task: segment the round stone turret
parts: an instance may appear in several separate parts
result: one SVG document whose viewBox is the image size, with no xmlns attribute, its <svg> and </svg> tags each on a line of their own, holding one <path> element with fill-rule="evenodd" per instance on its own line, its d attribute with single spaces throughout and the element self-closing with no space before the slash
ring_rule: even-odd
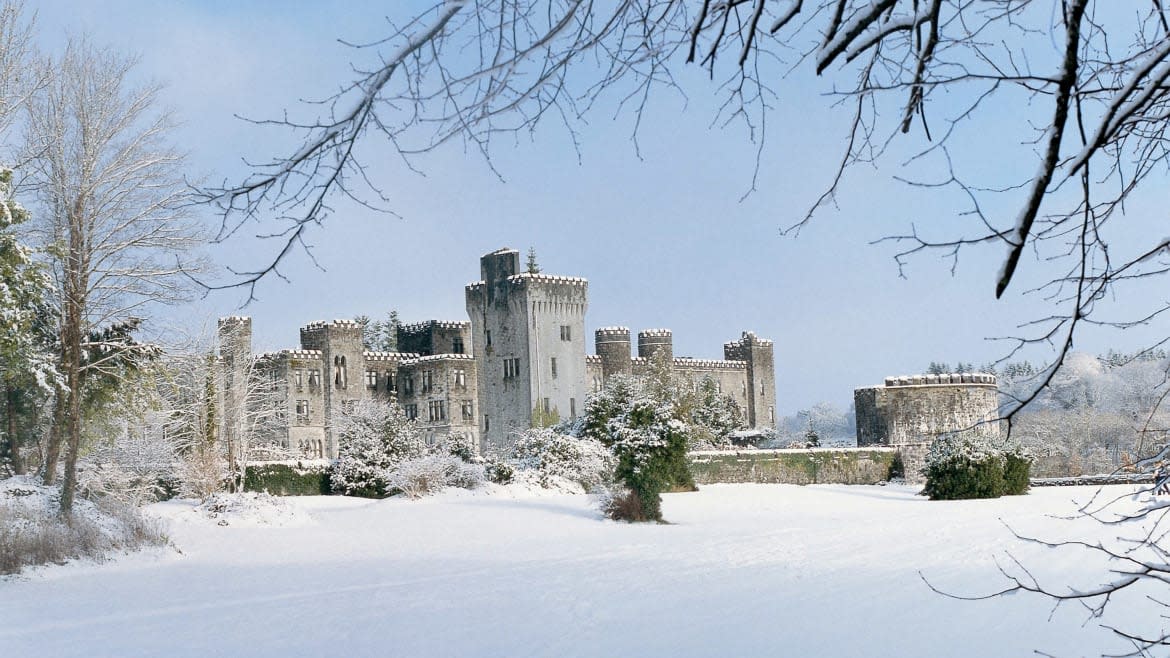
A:
<svg viewBox="0 0 1170 658">
<path fill-rule="evenodd" d="M 631 341 L 629 327 L 605 327 L 595 330 L 595 350 L 602 363 L 603 377 L 607 378 L 615 374 L 631 374 Z"/>
<path fill-rule="evenodd" d="M 638 356 L 649 359 L 660 353 L 665 354 L 665 358 L 668 362 L 673 361 L 672 333 L 670 329 L 652 329 L 638 332 Z"/>
</svg>

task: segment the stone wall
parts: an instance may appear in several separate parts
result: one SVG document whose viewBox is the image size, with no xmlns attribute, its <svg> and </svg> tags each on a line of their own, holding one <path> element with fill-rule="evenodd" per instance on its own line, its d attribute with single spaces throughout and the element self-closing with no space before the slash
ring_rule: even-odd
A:
<svg viewBox="0 0 1170 658">
<path fill-rule="evenodd" d="M 815 449 L 742 450 L 737 452 L 715 451 L 692 452 L 687 455 L 696 484 L 731 483 L 826 484 L 874 484 L 888 479 L 897 450 L 891 448 L 845 449 Z"/>
</svg>

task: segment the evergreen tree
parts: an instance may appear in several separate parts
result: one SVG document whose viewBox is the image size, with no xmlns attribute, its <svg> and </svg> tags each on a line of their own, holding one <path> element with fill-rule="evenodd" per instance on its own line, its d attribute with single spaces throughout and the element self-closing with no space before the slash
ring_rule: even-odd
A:
<svg viewBox="0 0 1170 658">
<path fill-rule="evenodd" d="M 537 274 L 541 272 L 541 270 L 537 262 L 535 247 L 530 247 L 527 254 L 526 268 L 526 272 L 532 274 Z"/>
</svg>

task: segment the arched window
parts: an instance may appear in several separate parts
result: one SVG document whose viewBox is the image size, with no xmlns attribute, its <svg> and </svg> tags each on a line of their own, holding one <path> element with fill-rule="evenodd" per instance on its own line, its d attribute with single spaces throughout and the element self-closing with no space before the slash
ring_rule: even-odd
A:
<svg viewBox="0 0 1170 658">
<path fill-rule="evenodd" d="M 334 358 L 334 379 L 336 387 L 342 389 L 347 388 L 347 375 L 346 358 L 343 354 Z"/>
</svg>

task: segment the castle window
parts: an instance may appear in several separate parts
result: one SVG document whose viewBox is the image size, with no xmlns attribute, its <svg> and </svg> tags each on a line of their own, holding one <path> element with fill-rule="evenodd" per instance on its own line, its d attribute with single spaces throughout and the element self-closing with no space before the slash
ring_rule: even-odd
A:
<svg viewBox="0 0 1170 658">
<path fill-rule="evenodd" d="M 458 368 L 453 370 L 454 378 L 454 382 L 455 386 L 465 389 L 466 387 L 466 370 L 462 368 Z"/>
<path fill-rule="evenodd" d="M 571 341 L 571 326 L 567 325 L 560 325 L 560 337 L 562 341 Z"/>
<path fill-rule="evenodd" d="M 303 390 L 304 378 L 304 369 L 296 369 L 294 372 L 294 379 L 296 391 L 299 392 Z"/>
<path fill-rule="evenodd" d="M 773 425 L 775 422 L 775 414 L 774 407 L 770 405 L 769 410 L 769 415 L 770 421 Z"/>
<path fill-rule="evenodd" d="M 433 372 L 428 370 L 422 373 L 422 393 L 430 393 L 433 389 Z"/>
<path fill-rule="evenodd" d="M 557 378 L 557 362 L 556 357 L 551 357 L 551 375 L 553 379 Z"/>
<path fill-rule="evenodd" d="M 460 354 L 464 353 L 464 342 L 462 336 L 457 336 L 452 339 L 452 353 Z"/>
<path fill-rule="evenodd" d="M 408 404 L 404 406 L 404 411 L 407 418 L 412 420 L 417 419 L 418 415 L 418 404 Z"/>
<path fill-rule="evenodd" d="M 504 360 L 504 379 L 511 379 L 519 376 L 520 372 L 520 358 L 509 358 Z"/>
<path fill-rule="evenodd" d="M 390 392 L 395 392 L 397 387 L 396 386 L 396 382 L 395 373 L 391 371 L 385 371 L 386 386 L 386 390 Z"/>
<path fill-rule="evenodd" d="M 308 400 L 297 400 L 295 409 L 296 411 L 296 419 L 298 424 L 303 425 L 307 425 L 309 421 L 309 404 Z"/>
<path fill-rule="evenodd" d="M 546 397 L 543 400 L 543 410 L 545 414 L 549 414 L 551 411 L 550 398 Z"/>
<path fill-rule="evenodd" d="M 485 414 L 484 417 L 484 431 L 486 432 L 490 431 L 490 418 L 489 416 Z"/>
<path fill-rule="evenodd" d="M 320 387 L 320 369 L 311 369 L 309 372 L 309 384 L 310 388 Z"/>
<path fill-rule="evenodd" d="M 368 388 L 373 389 L 377 389 L 378 377 L 378 372 L 369 369 L 366 373 L 366 383 Z"/>
<path fill-rule="evenodd" d="M 576 410 L 576 402 L 575 398 L 570 398 L 570 416 L 575 419 L 577 415 Z"/>
<path fill-rule="evenodd" d="M 334 357 L 334 378 L 335 386 L 340 389 L 344 389 L 347 388 L 347 374 L 346 357 L 343 355 Z"/>
<path fill-rule="evenodd" d="M 745 381 L 741 383 L 741 392 L 742 396 L 746 398 L 747 396 L 747 386 L 746 381 Z"/>
<path fill-rule="evenodd" d="M 413 375 L 406 375 L 403 380 L 403 393 L 406 395 L 412 395 L 414 391 L 414 380 Z"/>
<path fill-rule="evenodd" d="M 485 330 L 485 343 L 488 347 L 492 346 L 492 339 L 490 330 Z"/>
<path fill-rule="evenodd" d="M 464 400 L 461 404 L 462 421 L 466 422 L 470 422 L 474 420 L 474 402 L 471 400 Z"/>
</svg>

